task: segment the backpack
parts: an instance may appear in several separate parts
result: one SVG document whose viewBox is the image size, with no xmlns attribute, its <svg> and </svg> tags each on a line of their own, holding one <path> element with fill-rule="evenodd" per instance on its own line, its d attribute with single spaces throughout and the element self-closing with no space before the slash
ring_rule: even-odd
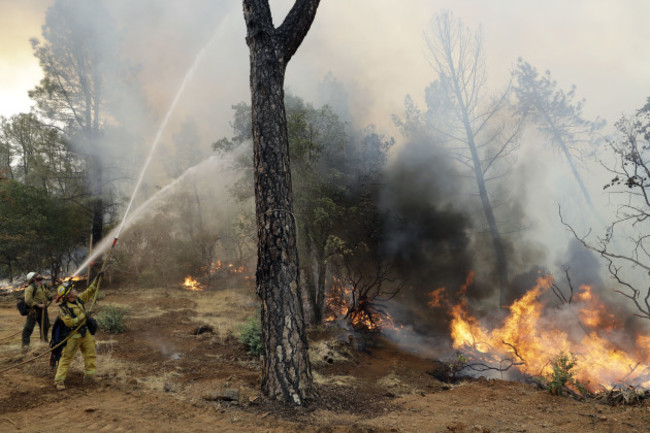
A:
<svg viewBox="0 0 650 433">
<path fill-rule="evenodd" d="M 27 316 L 33 307 L 30 307 L 26 305 L 24 294 L 23 295 L 20 299 L 16 305 L 16 307 L 18 310 L 21 316 Z M 38 289 L 34 286 L 33 290 L 34 292 Z"/>
<path fill-rule="evenodd" d="M 52 332 L 50 342 L 50 349 L 56 346 L 64 340 L 70 333 L 71 329 L 67 327 L 60 317 L 57 317 L 54 323 L 52 328 Z M 62 344 L 51 351 L 50 362 L 51 368 L 55 368 L 58 362 L 62 355 L 62 351 L 66 344 Z"/>
<path fill-rule="evenodd" d="M 20 299 L 16 305 L 17 308 L 21 316 L 26 316 L 28 315 L 31 308 L 26 305 L 24 297 Z"/>
</svg>

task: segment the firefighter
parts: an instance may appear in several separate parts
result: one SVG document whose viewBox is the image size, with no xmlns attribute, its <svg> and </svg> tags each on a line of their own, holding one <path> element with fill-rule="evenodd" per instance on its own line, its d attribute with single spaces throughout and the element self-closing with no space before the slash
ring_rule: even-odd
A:
<svg viewBox="0 0 650 433">
<path fill-rule="evenodd" d="M 35 272 L 29 272 L 27 275 L 28 285 L 25 289 L 24 295 L 26 307 L 30 308 L 22 333 L 22 347 L 24 351 L 28 349 L 30 344 L 30 339 L 36 323 L 38 322 L 44 341 L 48 342 L 48 332 L 50 325 L 47 308 L 52 302 L 52 297 L 48 288 L 43 282 L 44 278 L 39 274 Z"/>
<path fill-rule="evenodd" d="M 102 277 L 101 271 L 90 286 L 80 294 L 72 286 L 71 282 L 67 281 L 60 285 L 57 291 L 57 301 L 60 301 L 60 311 L 59 316 L 66 326 L 72 331 L 82 324 L 82 326 L 73 333 L 64 346 L 55 377 L 56 390 L 65 390 L 65 380 L 70 365 L 79 349 L 84 359 L 85 375 L 84 380 L 92 382 L 96 371 L 96 351 L 95 340 L 89 329 L 87 322 L 90 317 L 90 313 L 86 311 L 86 304 L 93 297 L 97 290 Z"/>
</svg>

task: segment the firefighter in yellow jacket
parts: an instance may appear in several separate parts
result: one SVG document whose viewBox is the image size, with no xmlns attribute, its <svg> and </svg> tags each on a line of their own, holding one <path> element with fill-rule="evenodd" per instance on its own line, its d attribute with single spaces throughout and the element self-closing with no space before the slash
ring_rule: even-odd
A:
<svg viewBox="0 0 650 433">
<path fill-rule="evenodd" d="M 80 294 L 73 288 L 69 281 L 59 286 L 57 293 L 57 299 L 61 301 L 59 316 L 67 327 L 74 331 L 81 323 L 83 325 L 73 333 L 64 346 L 55 377 L 55 383 L 57 390 L 65 390 L 65 380 L 70 365 L 79 349 L 84 359 L 85 381 L 93 381 L 96 370 L 96 349 L 94 337 L 88 329 L 87 318 L 86 305 L 96 292 L 102 276 L 101 272 L 90 286 Z"/>
<path fill-rule="evenodd" d="M 51 304 L 52 297 L 48 288 L 43 282 L 44 278 L 39 274 L 35 272 L 27 273 L 28 285 L 25 290 L 25 303 L 30 310 L 25 323 L 22 334 L 22 344 L 23 350 L 27 350 L 30 344 L 30 339 L 37 322 L 38 324 L 44 341 L 48 341 L 48 332 L 50 325 L 49 318 L 47 312 L 47 307 Z"/>
</svg>

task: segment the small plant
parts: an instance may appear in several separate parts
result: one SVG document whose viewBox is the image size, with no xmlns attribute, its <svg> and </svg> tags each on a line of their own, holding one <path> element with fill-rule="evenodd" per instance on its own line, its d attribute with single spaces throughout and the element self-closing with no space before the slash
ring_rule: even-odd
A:
<svg viewBox="0 0 650 433">
<path fill-rule="evenodd" d="M 570 385 L 574 385 L 580 389 L 580 383 L 574 379 L 574 373 L 573 369 L 577 363 L 575 355 L 571 354 L 565 354 L 564 352 L 560 352 L 559 354 L 550 360 L 552 371 L 547 377 L 547 388 L 552 395 L 562 395 L 562 392 L 565 386 Z"/>
<path fill-rule="evenodd" d="M 127 327 L 124 322 L 128 312 L 127 309 L 111 305 L 107 305 L 101 309 L 96 318 L 100 329 L 108 333 L 121 333 L 127 330 Z"/>
<path fill-rule="evenodd" d="M 261 326 L 261 319 L 259 313 L 254 316 L 249 318 L 247 322 L 240 329 L 239 341 L 247 346 L 250 354 L 259 355 L 263 355 L 263 344 Z"/>
<path fill-rule="evenodd" d="M 455 361 L 448 363 L 449 373 L 449 381 L 453 383 L 456 379 L 456 375 L 461 371 L 467 366 L 467 359 L 462 353 L 458 352 Z"/>
</svg>

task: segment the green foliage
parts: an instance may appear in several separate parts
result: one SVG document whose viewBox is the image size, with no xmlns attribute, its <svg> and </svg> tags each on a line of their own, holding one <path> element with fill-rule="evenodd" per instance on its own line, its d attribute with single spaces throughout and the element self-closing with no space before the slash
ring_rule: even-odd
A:
<svg viewBox="0 0 650 433">
<path fill-rule="evenodd" d="M 84 240 L 84 230 L 87 226 L 87 221 L 79 217 L 80 209 L 71 202 L 59 200 L 44 189 L 29 186 L 13 180 L 0 181 L 0 272 L 24 272 L 35 269 L 49 269 L 54 273 L 60 269 L 63 261 L 79 243 Z"/>
<path fill-rule="evenodd" d="M 565 386 L 570 385 L 576 386 L 580 384 L 574 378 L 574 372 L 573 370 L 577 363 L 575 355 L 571 354 L 566 354 L 561 351 L 558 355 L 550 359 L 550 363 L 552 370 L 546 378 L 547 383 L 546 386 L 550 393 L 554 395 L 562 395 L 562 392 Z"/>
<path fill-rule="evenodd" d="M 86 168 L 59 130 L 43 123 L 32 113 L 22 113 L 9 118 L 0 117 L 0 197 L 0 275 L 11 277 L 16 274 L 35 269 L 44 271 L 49 269 L 53 277 L 57 278 L 57 272 L 65 266 L 75 248 L 87 242 L 86 231 L 90 225 L 82 198 L 87 190 L 85 183 L 79 174 Z"/>
<path fill-rule="evenodd" d="M 128 329 L 125 323 L 125 321 L 128 315 L 128 309 L 111 305 L 103 306 L 96 318 L 100 329 L 108 333 L 123 333 Z"/>
<path fill-rule="evenodd" d="M 395 141 L 376 132 L 373 126 L 359 131 L 343 120 L 328 106 L 315 107 L 296 96 L 287 93 L 285 101 L 294 198 L 293 211 L 298 231 L 298 247 L 301 260 L 301 274 L 314 324 L 321 320 L 324 307 L 326 276 L 331 275 L 334 262 L 344 254 L 351 255 L 356 248 L 358 260 L 353 264 L 349 263 L 339 264 L 357 273 L 365 273 L 357 267 L 363 265 L 364 257 L 361 251 L 382 250 L 376 243 L 380 241 L 381 221 L 377 204 L 382 186 L 383 173 L 388 153 Z M 251 107 L 245 103 L 234 106 L 233 137 L 219 140 L 213 144 L 213 150 L 221 152 L 231 150 L 235 145 L 251 140 Z M 247 186 L 242 189 L 249 192 L 254 190 L 250 184 L 254 176 L 250 175 L 246 177 Z M 252 171 L 253 161 L 247 160 L 247 169 Z"/>
<path fill-rule="evenodd" d="M 264 350 L 263 345 L 260 314 L 259 313 L 254 316 L 249 318 L 247 322 L 240 328 L 239 341 L 247 346 L 249 350 L 249 353 L 256 355 L 262 355 Z"/>
<path fill-rule="evenodd" d="M 454 381 L 456 379 L 456 375 L 461 371 L 467 366 L 467 359 L 462 353 L 458 352 L 456 357 L 453 361 L 448 364 L 450 381 Z"/>
</svg>

